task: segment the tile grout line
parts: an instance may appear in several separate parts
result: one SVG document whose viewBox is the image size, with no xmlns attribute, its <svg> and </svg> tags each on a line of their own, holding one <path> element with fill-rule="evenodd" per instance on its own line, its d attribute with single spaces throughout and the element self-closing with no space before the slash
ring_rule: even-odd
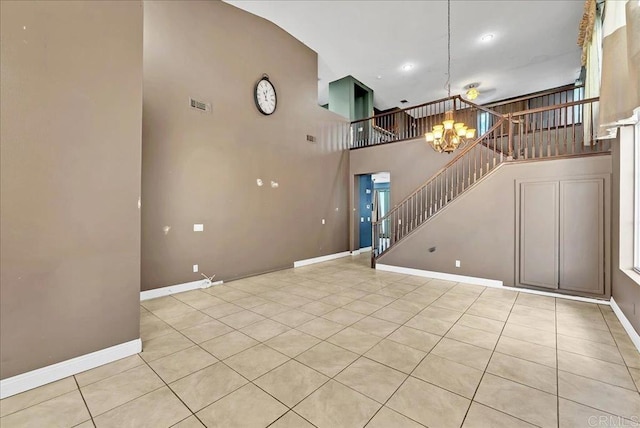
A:
<svg viewBox="0 0 640 428">
<path fill-rule="evenodd" d="M 73 379 L 79 392 L 85 406 L 90 417 L 91 422 L 95 428 L 96 426 L 92 412 L 91 412 L 85 399 L 79 384 L 77 380 L 75 375 L 72 375 Z"/>
<path fill-rule="evenodd" d="M 387 404 L 406 382 L 410 378 L 415 371 L 422 363 L 437 345 L 445 338 L 446 334 L 450 331 L 460 318 L 460 316 L 440 338 L 434 345 L 416 365 L 407 376 L 403 381 L 393 392 L 389 397 L 378 410 L 372 416 L 367 422 L 365 426 L 369 424 L 375 417 L 384 406 L 385 408 Z M 408 416 L 402 413 L 396 412 L 403 416 L 422 425 L 424 425 Z M 467 309 L 476 302 L 482 293 L 481 293 L 476 296 L 475 300 L 471 303 Z M 451 287 L 436 300 L 436 301 L 454 287 L 456 286 Z M 430 307 L 435 301 L 430 304 L 426 307 Z M 444 389 L 436 385 L 435 386 L 439 388 Z M 461 424 L 461 426 L 464 421 L 464 417 Z M 463 313 L 462 314 L 466 313 L 466 309 Z M 415 378 L 421 381 L 421 379 Z M 390 408 L 390 409 L 395 411 L 394 409 Z M 434 385 L 430 383 L 426 382 L 432 385 Z M 466 418 L 466 412 L 465 415 Z"/>
<path fill-rule="evenodd" d="M 606 323 L 608 330 L 609 328 L 609 332 L 613 338 L 616 345 L 616 348 L 622 359 L 633 384 L 636 388 L 636 392 L 640 392 L 640 390 L 634 379 L 634 378 L 626 361 L 623 356 L 617 341 L 613 335 L 613 334 L 610 327 L 605 318 L 601 308 L 599 308 L 601 314 L 605 320 L 605 325 Z"/>
<path fill-rule="evenodd" d="M 479 381 L 470 400 L 470 404 L 466 411 L 461 423 L 461 427 L 463 425 L 467 417 L 472 404 L 475 402 L 475 397 L 485 376 L 485 375 L 490 364 L 503 332 L 505 328 L 520 293 L 516 291 L 516 295 L 512 302 L 510 307 L 509 312 L 505 320 L 497 340 L 494 346 L 490 356 L 483 370 L 483 372 Z M 491 406 L 486 406 L 495 410 L 499 411 L 501 410 L 495 409 Z M 515 417 L 518 419 L 522 420 L 522 419 Z"/>
<path fill-rule="evenodd" d="M 559 376 L 560 371 L 559 366 L 558 338 L 558 322 L 557 299 L 554 299 L 555 307 L 555 329 L 556 347 L 555 351 L 556 361 L 556 401 L 557 405 L 556 410 L 556 426 L 559 428 L 560 420 L 560 399 Z"/>
<path fill-rule="evenodd" d="M 195 413 L 191 409 L 177 394 L 162 377 L 155 370 L 149 363 L 145 361 L 145 363 L 163 383 L 166 388 L 180 401 L 191 414 L 193 416 L 204 426 L 206 426 Z M 157 389 L 146 394 L 159 390 L 163 387 Z M 191 416 L 189 416 L 184 419 L 187 419 Z M 176 424 L 181 422 L 180 420 Z M 140 398 L 139 396 L 135 399 Z M 132 401 L 134 400 L 130 400 L 130 402 Z"/>
</svg>

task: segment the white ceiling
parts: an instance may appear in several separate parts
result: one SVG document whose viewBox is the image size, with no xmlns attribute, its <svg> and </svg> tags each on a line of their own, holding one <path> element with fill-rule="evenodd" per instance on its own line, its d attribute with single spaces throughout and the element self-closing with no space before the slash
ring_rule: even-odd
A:
<svg viewBox="0 0 640 428">
<path fill-rule="evenodd" d="M 226 0 L 230 4 L 272 21 L 318 53 L 318 103 L 328 103 L 328 83 L 348 75 L 353 76 L 374 90 L 374 103 L 377 108 L 384 109 L 399 106 L 402 99 L 408 100 L 406 107 L 446 96 L 447 18 L 447 2 L 442 0 L 420 1 L 290 1 L 250 1 Z M 580 68 L 580 50 L 576 43 L 578 27 L 584 2 L 576 0 L 519 0 L 509 1 L 453 0 L 451 6 L 452 43 L 451 90 L 453 94 L 463 93 L 465 85 L 478 81 L 481 95 L 475 102 L 483 103 L 572 83 L 578 77 Z M 480 42 L 480 37 L 488 32 L 495 36 L 490 42 Z M 404 63 L 414 63 L 414 68 L 407 72 L 400 69 Z"/>
</svg>

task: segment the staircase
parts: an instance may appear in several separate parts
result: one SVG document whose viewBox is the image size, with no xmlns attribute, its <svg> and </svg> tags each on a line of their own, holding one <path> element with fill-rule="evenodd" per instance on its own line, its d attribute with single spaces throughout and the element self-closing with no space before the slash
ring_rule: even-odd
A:
<svg viewBox="0 0 640 428">
<path fill-rule="evenodd" d="M 372 223 L 372 268 L 377 259 L 386 253 L 461 195 L 506 162 L 529 161 L 596 154 L 610 151 L 610 140 L 595 140 L 593 118 L 597 116 L 598 98 L 579 100 L 502 114 L 464 100 L 459 95 L 449 98 L 351 123 L 351 138 L 352 150 L 398 141 L 420 138 L 435 124 L 441 122 L 446 110 L 452 109 L 457 120 L 480 129 L 481 133 L 476 140 L 459 150 L 447 164 L 392 209 L 383 217 Z M 523 106 L 520 98 L 518 106 Z"/>
</svg>

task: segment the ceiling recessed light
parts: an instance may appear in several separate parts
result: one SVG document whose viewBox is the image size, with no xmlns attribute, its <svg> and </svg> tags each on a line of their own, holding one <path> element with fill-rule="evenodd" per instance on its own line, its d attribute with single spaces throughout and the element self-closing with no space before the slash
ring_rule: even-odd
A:
<svg viewBox="0 0 640 428">
<path fill-rule="evenodd" d="M 382 79 L 382 75 L 379 75 L 375 77 L 378 79 Z"/>
<path fill-rule="evenodd" d="M 407 63 L 403 65 L 401 67 L 403 71 L 408 71 L 414 68 L 414 65 L 411 63 Z"/>
<path fill-rule="evenodd" d="M 494 35 L 492 34 L 485 34 L 479 39 L 483 42 L 486 42 L 491 41 L 494 37 Z"/>
</svg>

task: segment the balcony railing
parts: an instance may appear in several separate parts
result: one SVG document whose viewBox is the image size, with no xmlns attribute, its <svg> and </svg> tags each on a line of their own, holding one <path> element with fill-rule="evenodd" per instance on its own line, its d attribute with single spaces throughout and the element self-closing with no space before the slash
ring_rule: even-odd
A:
<svg viewBox="0 0 640 428">
<path fill-rule="evenodd" d="M 511 113 L 507 115 L 512 124 L 509 135 L 511 144 L 509 148 L 514 159 L 532 159 L 585 154 L 610 150 L 610 140 L 597 140 L 594 125 L 594 120 L 599 108 L 599 98 L 587 99 Z"/>
<path fill-rule="evenodd" d="M 381 114 L 351 123 L 349 138 L 351 150 L 387 143 L 409 140 L 421 137 L 427 132 L 431 131 L 433 125 L 441 123 L 445 112 L 449 110 L 454 110 L 456 119 L 462 121 L 471 128 L 475 128 L 479 137 L 496 123 L 502 116 L 512 113 L 533 109 L 559 105 L 583 100 L 584 88 L 568 85 L 546 91 L 538 92 L 524 96 L 487 104 L 481 106 L 465 100 L 459 96 L 455 96 Z M 577 117 L 575 122 L 581 122 L 581 118 Z"/>
<path fill-rule="evenodd" d="M 378 115 L 368 118 L 352 122 L 350 126 L 350 148 L 355 149 L 393 142 L 408 140 L 421 137 L 427 132 L 431 131 L 433 126 L 443 121 L 446 110 L 454 110 L 456 121 L 462 121 L 470 128 L 478 129 L 479 112 L 490 116 L 501 117 L 494 112 L 481 106 L 469 102 L 458 96 L 438 100 L 412 107 Z"/>
</svg>

